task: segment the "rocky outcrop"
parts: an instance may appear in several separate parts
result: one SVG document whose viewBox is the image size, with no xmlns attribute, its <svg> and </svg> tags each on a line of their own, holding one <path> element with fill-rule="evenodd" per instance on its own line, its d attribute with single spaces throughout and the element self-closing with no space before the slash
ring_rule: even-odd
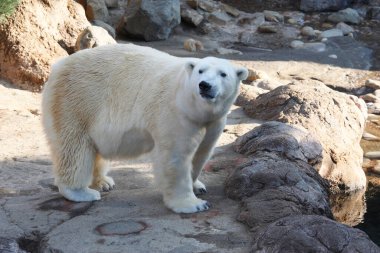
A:
<svg viewBox="0 0 380 253">
<path fill-rule="evenodd" d="M 320 175 L 330 181 L 333 191 L 350 191 L 364 188 L 366 184 L 366 180 L 365 175 L 361 167 L 363 158 L 363 152 L 359 144 L 364 129 L 365 117 L 363 113 L 351 98 L 347 95 L 332 90 L 321 84 L 310 84 L 306 86 L 301 84 L 294 85 L 280 86 L 272 91 L 258 97 L 251 105 L 245 106 L 245 112 L 249 115 L 254 118 L 265 120 L 275 120 L 291 124 L 303 126 L 321 142 L 323 147 L 323 160 L 321 165 L 318 169 Z"/>
<path fill-rule="evenodd" d="M 164 40 L 168 38 L 173 28 L 180 23 L 180 5 L 179 0 L 167 1 L 132 0 L 130 0 L 126 8 L 126 13 L 124 17 L 124 21 L 123 30 L 128 34 L 135 37 L 143 39 L 147 41 Z"/>
<path fill-rule="evenodd" d="M 369 238 L 364 232 L 339 223 L 334 221 L 329 202 L 329 184 L 314 170 L 322 164 L 322 146 L 311 134 L 301 127 L 292 126 L 279 122 L 267 122 L 238 138 L 234 145 L 235 150 L 251 160 L 237 167 L 226 180 L 225 191 L 228 197 L 241 201 L 242 207 L 237 219 L 247 225 L 253 233 L 253 245 L 250 252 L 362 252 L 379 252 L 379 248 Z"/>
<path fill-rule="evenodd" d="M 85 16 L 83 8 L 79 4 L 72 0 L 57 1 L 45 0 L 39 0 L 33 1 L 21 0 L 14 14 L 4 23 L 0 24 L 0 76 L 9 80 L 22 88 L 33 90 L 40 90 L 42 85 L 46 80 L 50 72 L 50 66 L 56 60 L 73 52 L 76 40 L 80 32 L 85 28 L 90 25 Z"/>
<path fill-rule="evenodd" d="M 255 236 L 254 244 L 250 252 L 266 252 L 270 253 L 279 252 L 324 252 L 328 253 L 337 252 L 345 252 L 376 253 L 380 251 L 379 247 L 373 242 L 369 238 L 364 232 L 336 222 L 323 216 L 315 215 L 296 215 L 277 220 L 265 228 L 264 226 Z"/>
<path fill-rule="evenodd" d="M 263 124 L 239 138 L 234 145 L 234 149 L 239 153 L 252 158 L 252 160 L 236 169 L 227 179 L 225 191 L 230 198 L 243 200 L 243 209 L 238 218 L 255 230 L 280 218 L 295 214 L 318 214 L 332 217 L 328 200 L 328 185 L 317 173 L 313 166 L 319 166 L 322 160 L 322 147 L 318 141 L 302 128 L 293 126 L 278 122 L 269 122 Z M 266 212 L 260 212 L 263 208 Z"/>
</svg>

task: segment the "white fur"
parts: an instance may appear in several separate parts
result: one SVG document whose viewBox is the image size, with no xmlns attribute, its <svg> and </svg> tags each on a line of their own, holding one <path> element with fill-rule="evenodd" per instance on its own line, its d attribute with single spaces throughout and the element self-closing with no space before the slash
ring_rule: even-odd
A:
<svg viewBox="0 0 380 253">
<path fill-rule="evenodd" d="M 53 158 L 56 183 L 64 197 L 74 201 L 92 201 L 100 198 L 99 192 L 86 188 L 92 184 L 94 188 L 112 189 L 114 181 L 106 175 L 106 166 L 102 158 L 106 159 L 135 157 L 153 150 L 156 179 L 162 191 L 165 204 L 174 211 L 188 213 L 209 209 L 207 202 L 196 197 L 194 191 L 198 193 L 207 191 L 204 185 L 197 179 L 201 170 L 211 154 L 213 148 L 224 127 L 227 113 L 237 94 L 240 81 L 246 78 L 248 74 L 247 69 L 232 66 L 228 61 L 211 57 L 202 59 L 190 58 L 178 58 L 151 48 L 129 45 L 112 45 L 79 51 L 55 64 L 43 93 L 43 121 Z M 201 97 L 199 85 L 200 81 L 206 81 L 212 86 L 213 98 Z"/>
</svg>

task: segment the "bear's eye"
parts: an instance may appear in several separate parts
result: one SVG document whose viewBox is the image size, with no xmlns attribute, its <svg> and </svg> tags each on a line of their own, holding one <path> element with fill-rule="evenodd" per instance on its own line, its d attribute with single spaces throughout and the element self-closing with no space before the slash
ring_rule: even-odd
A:
<svg viewBox="0 0 380 253">
<path fill-rule="evenodd" d="M 222 77 L 226 77 L 227 75 L 227 74 L 223 72 L 220 74 Z"/>
<path fill-rule="evenodd" d="M 199 70 L 199 74 L 202 74 L 203 72 L 203 70 Z"/>
</svg>

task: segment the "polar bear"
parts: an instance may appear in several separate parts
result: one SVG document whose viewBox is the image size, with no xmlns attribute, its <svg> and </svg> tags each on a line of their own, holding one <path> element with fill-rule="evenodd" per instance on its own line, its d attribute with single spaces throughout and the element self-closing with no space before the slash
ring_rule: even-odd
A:
<svg viewBox="0 0 380 253">
<path fill-rule="evenodd" d="M 128 44 L 115 44 L 80 51 L 59 61 L 53 65 L 51 73 L 44 88 L 42 105 L 43 123 L 50 148 L 54 167 L 55 183 L 64 197 L 75 202 L 100 200 L 99 190 L 111 190 L 115 184 L 112 178 L 107 175 L 107 160 L 121 158 L 131 158 L 152 151 L 156 181 L 162 192 L 165 205 L 176 213 L 189 213 L 207 210 L 210 204 L 195 195 L 206 192 L 205 185 L 197 178 L 212 152 L 213 148 L 225 125 L 227 114 L 238 93 L 240 81 L 247 78 L 248 72 L 246 68 L 233 66 L 229 61 L 212 57 L 202 59 L 192 58 L 179 58 L 151 48 Z"/>
</svg>

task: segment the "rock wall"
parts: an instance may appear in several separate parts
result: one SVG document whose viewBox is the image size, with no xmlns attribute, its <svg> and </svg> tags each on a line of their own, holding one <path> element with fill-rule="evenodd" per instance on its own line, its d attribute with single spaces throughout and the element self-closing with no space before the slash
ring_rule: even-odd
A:
<svg viewBox="0 0 380 253">
<path fill-rule="evenodd" d="M 239 153 L 251 158 L 251 160 L 237 167 L 226 180 L 225 190 L 228 197 L 241 201 L 242 206 L 241 211 L 237 219 L 247 225 L 253 233 L 253 244 L 250 252 L 359 252 L 363 253 L 372 252 L 379 252 L 379 247 L 371 241 L 367 235 L 363 232 L 332 220 L 332 214 L 329 202 L 329 187 L 327 181 L 320 177 L 315 169 L 322 164 L 322 147 L 318 140 L 304 129 L 279 122 L 267 122 L 238 138 L 234 145 L 235 150 Z"/>
<path fill-rule="evenodd" d="M 59 58 L 74 52 L 74 48 L 77 37 L 81 31 L 90 25 L 85 16 L 83 8 L 73 0 L 64 0 L 60 1 L 48 0 L 21 0 L 14 14 L 4 23 L 0 24 L 0 76 L 7 79 L 16 85 L 22 88 L 32 90 L 40 90 L 49 75 L 51 64 Z"/>
<path fill-rule="evenodd" d="M 332 185 L 332 191 L 351 191 L 364 188 L 366 184 L 366 178 L 362 168 L 363 152 L 360 146 L 360 141 L 364 130 L 365 122 L 365 115 L 348 95 L 335 91 L 322 84 L 315 84 L 305 85 L 301 84 L 281 86 L 269 92 L 258 97 L 251 105 L 245 106 L 245 110 L 247 114 L 254 118 L 265 120 L 275 120 L 304 127 L 318 139 L 322 143 L 323 149 L 323 160 L 321 166 L 317 168 L 321 176 L 329 180 Z"/>
</svg>

